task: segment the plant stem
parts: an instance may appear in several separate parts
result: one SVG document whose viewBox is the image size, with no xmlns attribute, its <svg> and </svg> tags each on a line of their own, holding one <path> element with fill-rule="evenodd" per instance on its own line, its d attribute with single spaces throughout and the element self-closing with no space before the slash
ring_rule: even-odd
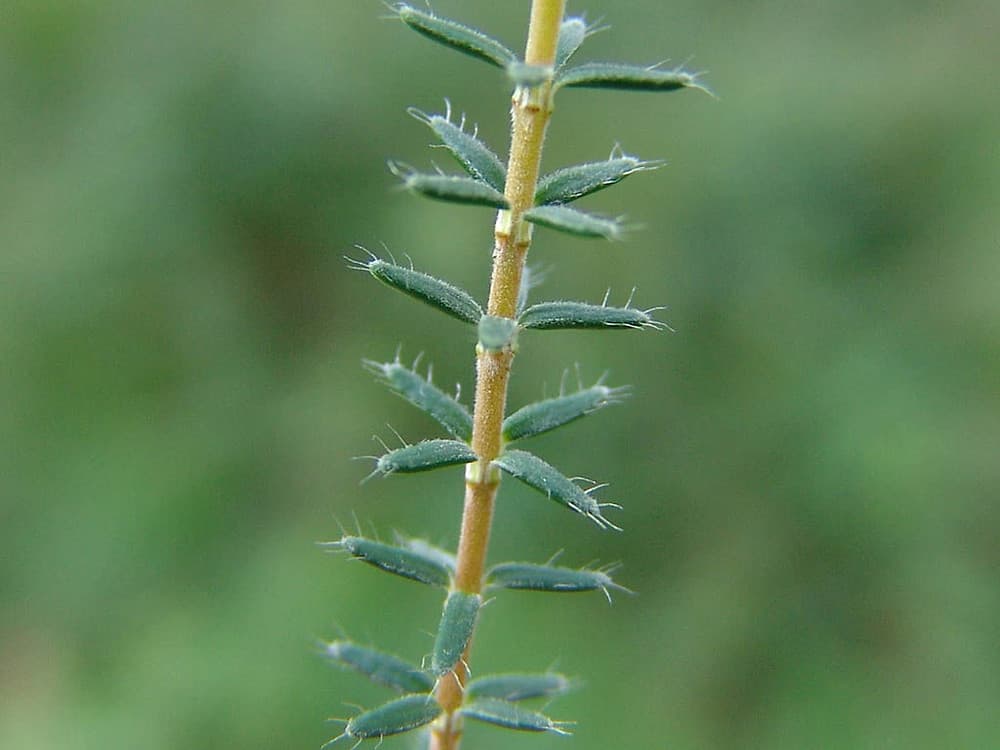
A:
<svg viewBox="0 0 1000 750">
<path fill-rule="evenodd" d="M 518 88 L 513 95 L 511 143 L 505 192 L 510 208 L 497 214 L 488 314 L 514 319 L 524 266 L 531 239 L 530 226 L 521 217 L 533 205 L 545 132 L 551 112 L 551 85 L 546 83 L 532 89 Z M 472 446 L 479 460 L 468 466 L 463 514 L 457 557 L 455 588 L 468 593 L 480 593 L 495 501 L 500 474 L 490 465 L 502 450 L 502 423 L 505 411 L 508 381 L 514 354 L 510 347 L 496 353 L 478 347 Z M 524 62 L 533 65 L 552 66 L 566 0 L 533 0 Z M 461 706 L 469 656 L 468 648 L 464 658 L 455 671 L 439 680 L 436 696 L 445 713 L 432 729 L 430 750 L 457 750 L 463 728 L 455 712 Z"/>
</svg>

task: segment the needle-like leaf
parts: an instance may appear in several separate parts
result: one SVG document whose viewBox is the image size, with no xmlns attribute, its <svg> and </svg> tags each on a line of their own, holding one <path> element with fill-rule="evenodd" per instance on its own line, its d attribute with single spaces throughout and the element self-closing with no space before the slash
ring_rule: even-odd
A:
<svg viewBox="0 0 1000 750">
<path fill-rule="evenodd" d="M 572 87 L 612 89 L 634 91 L 655 91 L 664 92 L 693 88 L 709 92 L 706 88 L 698 82 L 696 75 L 680 69 L 670 70 L 628 64 L 593 62 L 561 70 L 557 75 L 554 84 L 556 88 Z"/>
<path fill-rule="evenodd" d="M 468 700 L 483 698 L 493 698 L 513 702 L 538 698 L 552 698 L 566 693 L 572 686 L 571 680 L 561 674 L 549 672 L 536 674 L 499 674 L 482 676 L 471 680 L 465 690 L 465 695 Z"/>
<path fill-rule="evenodd" d="M 344 736 L 356 739 L 376 739 L 413 730 L 429 723 L 438 717 L 443 710 L 431 694 L 421 693 L 405 696 L 351 718 L 344 729 Z"/>
<path fill-rule="evenodd" d="M 458 439 L 467 441 L 471 438 L 473 421 L 468 409 L 454 398 L 437 388 L 430 380 L 430 376 L 424 377 L 415 371 L 404 366 L 398 358 L 393 361 L 384 363 L 367 360 L 364 363 L 369 370 L 379 376 L 388 387 L 441 424 L 448 432 Z"/>
<path fill-rule="evenodd" d="M 583 490 L 569 478 L 541 459 L 526 451 L 509 449 L 492 462 L 504 471 L 562 505 L 587 517 L 601 528 L 619 529 L 602 515 L 602 508 L 609 504 L 598 503 L 588 492 Z"/>
<path fill-rule="evenodd" d="M 426 693 L 432 689 L 434 681 L 432 676 L 398 657 L 345 640 L 337 640 L 324 644 L 324 653 L 331 662 L 350 668 L 367 677 L 375 683 L 407 693 Z"/>
<path fill-rule="evenodd" d="M 506 178 L 506 169 L 496 154 L 473 133 L 466 132 L 461 125 L 456 125 L 450 121 L 450 110 L 443 115 L 429 115 L 412 107 L 409 111 L 411 115 L 431 128 L 448 150 L 470 175 L 481 180 L 500 193 L 504 190 Z"/>
<path fill-rule="evenodd" d="M 555 721 L 542 713 L 529 710 L 510 702 L 491 698 L 482 698 L 463 706 L 460 711 L 466 717 L 508 729 L 533 732 L 551 732 L 562 735 L 571 734 L 566 728 L 567 723 Z"/>
<path fill-rule="evenodd" d="M 525 212 L 524 217 L 529 222 L 581 237 L 615 240 L 622 239 L 623 229 L 621 222 L 616 219 L 597 216 L 561 205 L 554 204 L 537 206 Z"/>
<path fill-rule="evenodd" d="M 665 327 L 663 323 L 653 318 L 652 314 L 655 310 L 644 310 L 628 307 L 615 307 L 575 301 L 553 301 L 540 303 L 528 307 L 519 317 L 519 324 L 525 328 L 550 330 L 561 329 L 635 329 L 648 328 L 659 329 Z"/>
<path fill-rule="evenodd" d="M 400 19 L 408 26 L 419 33 L 441 44 L 501 68 L 505 68 L 517 59 L 516 54 L 500 42 L 475 29 L 455 21 L 422 11 L 405 4 L 399 4 L 394 8 Z"/>
<path fill-rule="evenodd" d="M 420 442 L 390 451 L 377 458 L 373 474 L 414 473 L 459 464 L 469 463 L 477 459 L 476 454 L 468 444 L 461 441 L 441 439 L 434 439 Z"/>
<path fill-rule="evenodd" d="M 407 189 L 430 198 L 442 201 L 504 209 L 508 208 L 509 204 L 503 193 L 479 179 L 470 177 L 423 173 L 412 171 L 398 163 L 389 163 L 390 170 L 400 178 Z"/>
<path fill-rule="evenodd" d="M 442 280 L 409 267 L 396 265 L 369 253 L 370 257 L 366 260 L 347 259 L 351 268 L 368 272 L 378 280 L 452 316 L 467 323 L 477 325 L 483 314 L 481 306 L 469 293 Z"/>
<path fill-rule="evenodd" d="M 627 388 L 610 388 L 600 382 L 588 388 L 582 388 L 574 393 L 529 404 L 509 415 L 503 422 L 503 436 L 509 442 L 534 436 L 562 426 L 608 405 L 618 403 L 627 393 Z"/>
<path fill-rule="evenodd" d="M 461 659 L 474 630 L 479 609 L 482 603 L 481 596 L 458 591 L 454 591 L 449 594 L 444 607 L 432 654 L 431 673 L 440 677 L 452 671 Z"/>
<path fill-rule="evenodd" d="M 586 39 L 588 28 L 583 18 L 577 17 L 566 18 L 561 24 L 555 58 L 555 70 L 561 69 L 575 53 Z"/>
<path fill-rule="evenodd" d="M 660 162 L 645 161 L 623 153 L 613 154 L 608 160 L 581 164 L 562 168 L 546 175 L 539 180 L 535 198 L 536 204 L 560 204 L 567 203 L 615 184 L 634 173 L 654 169 L 660 166 Z"/>
<path fill-rule="evenodd" d="M 610 600 L 609 589 L 628 590 L 614 582 L 606 570 L 573 569 L 564 567 L 526 563 L 511 562 L 497 565 L 490 569 L 486 576 L 490 587 L 548 592 L 575 592 L 602 591 Z"/>
<path fill-rule="evenodd" d="M 398 547 L 362 537 L 345 535 L 340 540 L 322 544 L 326 547 L 345 551 L 351 556 L 387 572 L 422 583 L 435 586 L 446 587 L 450 586 L 453 570 L 435 556 L 425 554 L 412 548 Z"/>
</svg>

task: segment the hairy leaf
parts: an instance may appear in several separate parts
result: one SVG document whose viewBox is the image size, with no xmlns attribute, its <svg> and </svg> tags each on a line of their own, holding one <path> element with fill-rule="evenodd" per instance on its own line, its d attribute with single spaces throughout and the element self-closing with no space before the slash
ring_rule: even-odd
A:
<svg viewBox="0 0 1000 750">
<path fill-rule="evenodd" d="M 422 693 L 402 697 L 349 719 L 344 731 L 345 736 L 356 739 L 380 738 L 409 731 L 428 724 L 441 714 L 442 710 L 434 696 Z"/>
<path fill-rule="evenodd" d="M 497 565 L 490 569 L 487 575 L 487 580 L 490 587 L 548 592 L 571 592 L 602 591 L 610 600 L 609 589 L 628 590 L 614 582 L 606 570 L 577 569 L 539 564 L 510 562 Z"/>
<path fill-rule="evenodd" d="M 458 591 L 454 591 L 449 594 L 445 603 L 432 654 L 431 673 L 439 677 L 452 671 L 461 659 L 474 630 L 478 613 L 482 600 L 481 596 Z"/>
<path fill-rule="evenodd" d="M 621 239 L 623 232 L 623 228 L 619 220 L 597 216 L 561 205 L 543 205 L 534 207 L 524 213 L 524 218 L 529 222 L 577 236 L 592 238 L 602 238 L 612 240 Z"/>
<path fill-rule="evenodd" d="M 555 79 L 556 88 L 569 87 L 597 88 L 639 91 L 673 91 L 688 88 L 708 90 L 697 82 L 697 76 L 679 69 L 669 70 L 625 64 L 593 62 L 561 70 Z"/>
<path fill-rule="evenodd" d="M 461 441 L 442 439 L 434 439 L 424 441 L 393 450 L 377 458 L 373 474 L 412 473 L 475 461 L 478 457 L 467 443 Z"/>
<path fill-rule="evenodd" d="M 566 18 L 561 24 L 555 58 L 555 70 L 562 68 L 581 46 L 587 35 L 587 25 L 583 18 L 577 17 Z"/>
<path fill-rule="evenodd" d="M 467 133 L 461 125 L 456 125 L 450 121 L 450 111 L 442 115 L 430 115 L 411 107 L 410 114 L 430 127 L 448 150 L 470 175 L 481 180 L 500 193 L 504 191 L 506 179 L 506 169 L 496 154 L 472 133 Z"/>
<path fill-rule="evenodd" d="M 627 391 L 623 388 L 611 388 L 598 383 L 588 388 L 583 388 L 574 393 L 545 400 L 527 405 L 508 416 L 503 423 L 503 435 L 508 442 L 537 435 L 559 427 L 610 404 L 618 403 Z"/>
<path fill-rule="evenodd" d="M 407 693 L 425 693 L 432 690 L 434 681 L 430 675 L 398 657 L 345 640 L 338 640 L 324 644 L 324 653 L 333 662 L 350 668 L 367 677 L 375 683 Z"/>
<path fill-rule="evenodd" d="M 398 358 L 392 362 L 381 363 L 365 359 L 366 368 L 380 376 L 388 387 L 441 424 L 450 434 L 459 439 L 468 441 L 471 437 L 473 420 L 467 408 L 454 398 L 437 388 L 430 380 L 430 373 L 426 378 L 401 364 Z"/>
<path fill-rule="evenodd" d="M 511 449 L 506 451 L 492 462 L 504 471 L 562 505 L 587 517 L 601 528 L 612 528 L 620 530 L 603 516 L 601 508 L 615 504 L 599 503 L 586 491 L 582 489 L 569 478 L 541 459 L 526 451 Z"/>
<path fill-rule="evenodd" d="M 491 698 L 482 698 L 462 706 L 460 713 L 467 717 L 507 729 L 536 732 L 551 732 L 563 735 L 571 734 L 566 728 L 566 723 L 555 721 L 541 713 L 523 708 L 513 703 Z"/>
<path fill-rule="evenodd" d="M 449 587 L 454 569 L 442 564 L 441 560 L 435 556 L 424 554 L 411 548 L 398 547 L 362 537 L 346 535 L 337 541 L 323 544 L 327 547 L 341 549 L 352 556 L 382 570 L 429 585 Z"/>
<path fill-rule="evenodd" d="M 601 329 L 605 328 L 620 329 L 663 328 L 664 324 L 654 319 L 650 314 L 656 310 L 644 310 L 628 307 L 615 307 L 575 301 L 553 301 L 532 305 L 521 314 L 519 324 L 525 328 L 549 330 L 560 329 Z"/>
<path fill-rule="evenodd" d="M 383 260 L 371 254 L 369 259 L 364 261 L 349 258 L 348 261 L 352 268 L 367 271 L 378 280 L 452 316 L 467 323 L 477 325 L 484 312 L 479 303 L 467 292 L 431 275 L 403 266 Z"/>
<path fill-rule="evenodd" d="M 456 557 L 451 553 L 422 539 L 416 538 L 408 538 L 397 535 L 397 540 L 407 548 L 423 556 L 434 559 L 442 566 L 448 570 L 453 574 L 456 569 Z"/>
<path fill-rule="evenodd" d="M 651 170 L 661 165 L 657 162 L 644 161 L 626 154 L 613 155 L 606 161 L 586 163 L 560 169 L 546 175 L 539 180 L 535 198 L 536 204 L 564 204 L 618 183 L 626 177 L 637 172 Z"/>
<path fill-rule="evenodd" d="M 549 672 L 536 674 L 502 674 L 488 675 L 474 679 L 466 686 L 465 695 L 467 699 L 491 698 L 509 701 L 519 701 L 537 698 L 552 698 L 566 693 L 571 687 L 571 681 L 563 675 Z"/>
<path fill-rule="evenodd" d="M 405 187 L 424 196 L 443 201 L 469 205 L 478 205 L 503 209 L 509 208 L 509 204 L 503 193 L 477 178 L 469 177 L 422 173 L 412 171 L 392 162 L 390 168 L 392 172 L 401 178 Z"/>
<path fill-rule="evenodd" d="M 475 29 L 454 21 L 417 9 L 405 4 L 398 4 L 395 9 L 400 19 L 412 29 L 425 36 L 444 45 L 501 68 L 505 68 L 517 59 L 516 55 L 499 41 L 490 37 Z"/>
</svg>

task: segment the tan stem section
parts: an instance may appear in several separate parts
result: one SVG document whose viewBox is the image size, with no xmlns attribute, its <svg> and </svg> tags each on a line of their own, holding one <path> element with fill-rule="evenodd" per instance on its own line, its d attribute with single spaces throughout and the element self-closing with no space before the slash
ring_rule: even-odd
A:
<svg viewBox="0 0 1000 750">
<path fill-rule="evenodd" d="M 505 195 L 511 208 L 498 216 L 488 308 L 489 315 L 514 319 L 523 269 L 530 244 L 530 232 L 521 217 L 533 205 L 545 132 L 551 112 L 550 86 L 545 84 L 535 89 L 515 91 L 512 106 L 512 135 Z M 502 426 L 506 405 L 507 388 L 514 352 L 508 349 L 498 352 L 485 351 L 477 348 L 477 374 L 472 445 L 479 459 L 467 472 L 464 507 L 457 559 L 455 589 L 478 594 L 481 590 L 499 476 L 490 464 L 502 450 Z M 462 732 L 462 722 L 456 710 L 461 706 L 471 643 L 461 665 L 438 681 L 436 697 L 445 712 L 431 729 L 430 750 L 458 750 Z M 528 64 L 552 66 L 566 0 L 533 0 L 525 58 Z"/>
</svg>

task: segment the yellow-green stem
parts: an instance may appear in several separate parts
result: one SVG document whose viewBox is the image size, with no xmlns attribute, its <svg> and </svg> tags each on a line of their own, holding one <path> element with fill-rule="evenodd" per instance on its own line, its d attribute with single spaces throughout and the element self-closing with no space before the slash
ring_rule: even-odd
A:
<svg viewBox="0 0 1000 750">
<path fill-rule="evenodd" d="M 510 208 L 497 215 L 488 314 L 514 319 L 524 265 L 531 239 L 530 227 L 521 217 L 533 204 L 546 127 L 551 113 L 551 86 L 547 83 L 532 89 L 516 89 L 512 102 L 512 128 L 505 194 Z M 514 355 L 512 348 L 492 353 L 479 347 L 477 351 L 477 372 L 472 443 L 479 460 L 468 467 L 462 523 L 457 558 L 455 589 L 478 594 L 481 590 L 499 476 L 491 464 L 502 450 L 502 423 L 505 412 L 508 380 Z M 462 732 L 461 720 L 455 712 L 461 705 L 469 655 L 468 648 L 462 663 L 439 681 L 436 696 L 445 712 L 432 728 L 430 750 L 458 750 Z M 532 65 L 551 66 L 553 62 L 566 0 L 533 0 L 524 62 Z"/>
</svg>

